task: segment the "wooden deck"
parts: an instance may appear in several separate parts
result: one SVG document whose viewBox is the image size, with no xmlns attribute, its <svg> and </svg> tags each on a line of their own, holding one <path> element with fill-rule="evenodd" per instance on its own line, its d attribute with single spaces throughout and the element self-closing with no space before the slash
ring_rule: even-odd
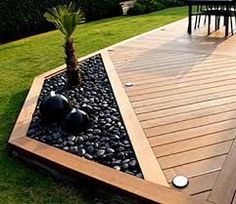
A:
<svg viewBox="0 0 236 204">
<path fill-rule="evenodd" d="M 225 39 L 223 32 L 214 33 L 211 37 L 206 37 L 206 27 L 190 36 L 186 34 L 187 20 L 177 22 L 130 39 L 86 56 L 79 61 L 81 61 L 97 54 L 101 55 L 118 105 L 131 142 L 145 179 L 140 179 L 94 162 L 84 159 L 72 154 L 42 143 L 26 136 L 27 130 L 31 121 L 44 80 L 53 75 L 65 70 L 65 65 L 62 66 L 36 77 L 32 85 L 13 130 L 8 143 L 13 150 L 24 157 L 30 158 L 30 160 L 40 162 L 54 168 L 58 168 L 77 177 L 84 177 L 110 186 L 115 189 L 123 191 L 148 203 L 189 204 L 211 203 L 220 204 L 236 204 L 236 144 L 235 140 L 236 130 L 236 47 L 236 36 Z M 172 186 L 171 181 L 175 175 L 183 175 L 188 177 L 190 182 L 187 188 L 180 190 Z M 135 83 L 133 87 L 124 87 L 127 82 Z"/>
<path fill-rule="evenodd" d="M 224 33 L 217 33 L 207 38 L 205 28 L 190 36 L 186 34 L 186 19 L 115 45 L 107 50 L 123 85 L 128 82 L 133 82 L 134 86 L 125 88 L 127 95 L 159 164 L 170 186 L 172 178 L 176 175 L 186 175 L 190 181 L 189 186 L 182 191 L 195 197 L 215 203 L 236 203 L 234 197 L 236 185 L 235 173 L 236 163 L 236 146 L 234 142 L 236 133 L 236 37 L 232 36 L 227 39 L 223 37 Z"/>
</svg>

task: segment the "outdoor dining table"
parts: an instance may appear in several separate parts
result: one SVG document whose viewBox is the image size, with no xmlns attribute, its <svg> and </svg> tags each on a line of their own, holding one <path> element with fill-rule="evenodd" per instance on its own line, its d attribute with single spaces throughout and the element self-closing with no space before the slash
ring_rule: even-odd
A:
<svg viewBox="0 0 236 204">
<path fill-rule="evenodd" d="M 206 5 L 210 7 L 213 6 L 225 6 L 226 10 L 225 14 L 226 13 L 227 14 L 227 11 L 230 11 L 231 6 L 234 0 L 189 0 L 188 3 L 188 34 L 191 34 L 192 32 L 192 15 L 193 17 L 192 9 L 193 11 L 192 7 L 195 5 Z M 225 15 L 225 36 L 228 36 L 229 30 L 228 32 L 229 26 L 229 16 L 230 15 Z"/>
</svg>

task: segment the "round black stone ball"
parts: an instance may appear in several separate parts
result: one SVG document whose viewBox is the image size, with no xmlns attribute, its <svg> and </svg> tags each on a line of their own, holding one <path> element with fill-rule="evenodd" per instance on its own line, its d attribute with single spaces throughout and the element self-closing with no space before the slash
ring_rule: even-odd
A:
<svg viewBox="0 0 236 204">
<path fill-rule="evenodd" d="M 48 124 L 61 122 L 71 110 L 71 107 L 67 99 L 67 98 L 62 95 L 56 94 L 52 95 L 51 93 L 51 95 L 45 98 L 41 103 L 39 107 L 40 113 L 41 118 L 42 122 Z"/>
<path fill-rule="evenodd" d="M 79 110 L 73 109 L 66 117 L 62 125 L 63 129 L 68 132 L 71 133 L 77 133 L 82 132 L 88 128 L 90 123 L 90 121 L 89 117 L 87 113 L 83 111 L 78 109 Z"/>
</svg>

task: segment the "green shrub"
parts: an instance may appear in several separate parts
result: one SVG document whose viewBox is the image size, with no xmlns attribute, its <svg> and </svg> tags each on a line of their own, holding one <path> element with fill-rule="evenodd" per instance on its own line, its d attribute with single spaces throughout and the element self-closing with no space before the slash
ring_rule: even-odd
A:
<svg viewBox="0 0 236 204">
<path fill-rule="evenodd" d="M 166 8 L 161 2 L 154 0 L 150 0 L 149 4 L 148 2 L 147 5 L 145 7 L 145 13 L 148 13 L 153 12 L 158 10 L 162 10 L 162 9 Z"/>
<path fill-rule="evenodd" d="M 134 5 L 134 7 L 130 8 L 128 11 L 128 15 L 137 15 L 147 13 L 153 12 L 159 10 L 166 8 L 166 6 L 162 4 L 159 0 L 137 0 Z"/>
<path fill-rule="evenodd" d="M 145 10 L 145 6 L 139 3 L 135 3 L 134 6 L 134 7 L 129 8 L 129 10 L 127 12 L 128 15 L 138 15 L 143 14 Z"/>
<path fill-rule="evenodd" d="M 115 16 L 120 14 L 120 11 L 119 0 L 76 0 L 78 7 L 81 7 L 83 11 L 84 9 L 86 20 L 89 21 L 102 18 L 107 17 Z"/>
<path fill-rule="evenodd" d="M 44 19 L 43 14 L 46 10 L 48 8 L 56 6 L 58 4 L 62 4 L 66 3 L 66 0 L 1 0 L 0 5 L 1 14 L 0 15 L 0 33 L 1 39 L 7 39 L 18 38 L 23 36 L 45 31 L 49 30 L 54 27 Z"/>
<path fill-rule="evenodd" d="M 172 7 L 177 6 L 177 0 L 160 0 L 158 1 L 164 5 L 164 6 L 168 7 Z"/>
<path fill-rule="evenodd" d="M 161 3 L 167 7 L 182 6 L 187 4 L 188 2 L 188 0 L 159 0 Z"/>
<path fill-rule="evenodd" d="M 58 5 L 67 4 L 72 0 L 0 0 L 0 37 L 1 35 L 0 42 L 5 39 L 13 39 L 36 33 L 47 31 L 54 28 L 51 23 L 48 23 L 43 16 L 47 9 Z M 88 20 L 92 20 L 107 17 L 114 16 L 119 14 L 119 0 L 74 0 L 77 7 L 82 7 L 85 12 L 85 16 Z"/>
<path fill-rule="evenodd" d="M 179 6 L 187 5 L 188 4 L 188 0 L 176 0 L 176 4 Z"/>
</svg>

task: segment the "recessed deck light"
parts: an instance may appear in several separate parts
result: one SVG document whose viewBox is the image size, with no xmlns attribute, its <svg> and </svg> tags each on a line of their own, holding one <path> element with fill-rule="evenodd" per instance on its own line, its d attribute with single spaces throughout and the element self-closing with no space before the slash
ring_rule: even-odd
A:
<svg viewBox="0 0 236 204">
<path fill-rule="evenodd" d="M 172 181 L 172 183 L 175 187 L 179 188 L 183 188 L 187 187 L 187 186 L 189 183 L 189 181 L 187 177 L 180 175 L 176 176 L 175 176 Z"/>
<path fill-rule="evenodd" d="M 130 87 L 134 85 L 132 82 L 128 82 L 124 85 L 127 87 Z"/>
</svg>

